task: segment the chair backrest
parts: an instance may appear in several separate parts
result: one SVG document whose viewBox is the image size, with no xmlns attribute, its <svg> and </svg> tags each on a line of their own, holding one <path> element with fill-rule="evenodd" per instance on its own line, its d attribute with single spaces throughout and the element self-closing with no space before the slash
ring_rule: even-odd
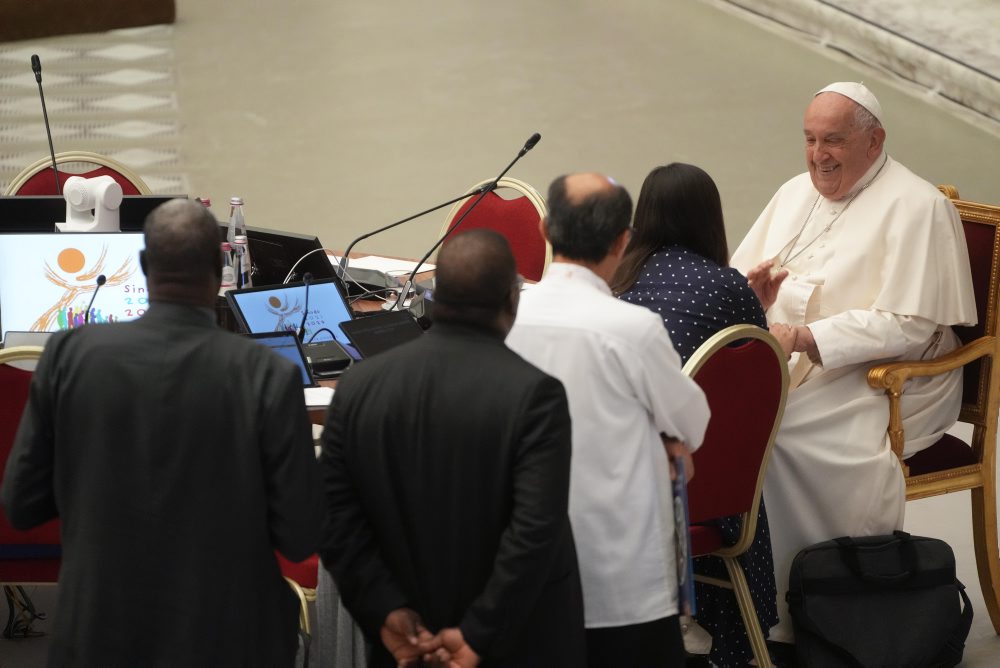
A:
<svg viewBox="0 0 1000 668">
<path fill-rule="evenodd" d="M 7 462 L 27 399 L 32 372 L 12 366 L 11 362 L 40 359 L 43 348 L 38 346 L 21 346 L 0 349 L 0 480 L 3 479 Z M 14 530 L 7 521 L 5 514 L 0 507 L 0 546 L 33 544 L 52 545 L 59 544 L 59 528 L 58 521 L 54 520 L 28 531 Z"/>
<path fill-rule="evenodd" d="M 703 444 L 694 454 L 695 475 L 688 487 L 690 522 L 697 523 L 720 517 L 744 514 L 744 538 L 752 538 L 768 457 L 783 414 L 789 379 L 786 359 L 777 342 L 769 332 L 753 325 L 733 325 L 713 335 L 696 351 L 684 366 L 684 372 L 695 380 L 707 397 L 711 415 Z"/>
<path fill-rule="evenodd" d="M 59 167 L 60 184 L 64 186 L 67 176 L 80 176 L 86 178 L 92 178 L 105 175 L 111 176 L 122 187 L 123 195 L 148 195 L 152 192 L 142 179 L 128 167 L 110 158 L 95 153 L 82 151 L 56 153 L 56 162 Z M 26 167 L 12 179 L 5 190 L 4 195 L 62 195 L 56 188 L 50 157 L 45 157 Z"/>
<path fill-rule="evenodd" d="M 503 235 L 509 241 L 520 275 L 534 282 L 540 280 L 551 260 L 551 248 L 540 233 L 539 222 L 548 212 L 543 198 L 529 185 L 517 179 L 503 178 L 498 183 L 497 189 L 488 193 L 453 234 L 477 228 L 493 229 Z M 441 230 L 441 236 L 472 206 L 478 196 L 470 194 L 468 198 L 460 201 L 452 207 Z M 472 193 L 492 180 L 486 180 L 475 185 L 469 192 Z"/>
<path fill-rule="evenodd" d="M 969 327 L 953 327 L 954 331 L 964 345 L 984 336 L 997 336 L 998 290 L 1000 286 L 1000 234 L 996 234 L 1000 221 L 1000 207 L 965 201 L 958 199 L 958 192 L 951 186 L 940 186 L 940 190 L 951 197 L 962 221 L 968 249 L 978 317 L 977 325 Z M 960 420 L 981 425 L 987 414 L 989 398 L 989 384 L 992 358 L 988 356 L 964 366 L 963 407 Z"/>
</svg>

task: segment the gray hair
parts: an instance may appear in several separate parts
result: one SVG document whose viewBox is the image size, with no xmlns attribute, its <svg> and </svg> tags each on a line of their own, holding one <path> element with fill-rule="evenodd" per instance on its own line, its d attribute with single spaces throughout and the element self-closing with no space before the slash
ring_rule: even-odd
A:
<svg viewBox="0 0 1000 668">
<path fill-rule="evenodd" d="M 871 131 L 882 126 L 879 120 L 869 111 L 862 105 L 855 103 L 854 126 L 866 132 Z"/>
</svg>

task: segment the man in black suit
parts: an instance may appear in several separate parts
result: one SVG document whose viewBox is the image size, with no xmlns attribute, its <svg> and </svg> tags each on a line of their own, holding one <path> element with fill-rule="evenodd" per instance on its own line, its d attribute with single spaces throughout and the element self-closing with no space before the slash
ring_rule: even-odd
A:
<svg viewBox="0 0 1000 668">
<path fill-rule="evenodd" d="M 221 273 L 217 223 L 195 202 L 174 199 L 155 210 L 147 220 L 140 263 L 147 279 L 150 310 L 135 322 L 93 325 L 55 334 L 49 341 L 35 374 L 1 491 L 11 525 L 25 529 L 57 516 L 61 519 L 63 557 L 49 665 L 155 666 L 290 666 L 296 651 L 297 604 L 274 559 L 275 548 L 297 561 L 314 552 L 319 534 L 320 488 L 299 372 L 293 365 L 254 342 L 216 328 L 213 311 Z"/>
<path fill-rule="evenodd" d="M 460 665 L 573 666 L 584 665 L 582 599 L 574 545 L 567 512 L 571 440 L 567 401 L 562 385 L 509 350 L 503 340 L 514 321 L 520 290 L 515 264 L 506 240 L 492 232 L 474 229 L 445 243 L 438 257 L 432 329 L 420 339 L 360 363 L 342 377 L 327 417 L 321 460 L 328 510 L 320 556 L 334 577 L 345 604 L 375 646 L 371 664 L 396 666 L 396 661 L 419 660 L 421 653 L 435 651 Z"/>
</svg>

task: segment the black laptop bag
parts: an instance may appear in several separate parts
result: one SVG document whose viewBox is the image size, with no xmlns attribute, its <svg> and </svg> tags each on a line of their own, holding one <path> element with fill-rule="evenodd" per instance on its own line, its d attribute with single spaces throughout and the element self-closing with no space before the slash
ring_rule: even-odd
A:
<svg viewBox="0 0 1000 668">
<path fill-rule="evenodd" d="M 817 544 L 800 551 L 792 563 L 787 598 L 796 636 L 796 652 L 800 665 L 810 668 L 873 667 L 950 667 L 960 663 L 972 619 L 972 609 L 963 585 L 956 579 L 954 553 L 948 544 L 938 539 L 913 536 L 899 530 L 892 535 L 857 538 L 845 537 Z"/>
</svg>

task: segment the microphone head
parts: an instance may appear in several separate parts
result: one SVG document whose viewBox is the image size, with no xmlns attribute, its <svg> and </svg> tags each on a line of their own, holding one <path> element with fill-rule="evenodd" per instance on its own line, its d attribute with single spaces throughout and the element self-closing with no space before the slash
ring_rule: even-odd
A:
<svg viewBox="0 0 1000 668">
<path fill-rule="evenodd" d="M 531 150 L 539 141 L 541 137 L 540 133 L 536 132 L 527 140 L 524 146 L 525 151 Z"/>
<path fill-rule="evenodd" d="M 313 276 L 310 271 L 309 273 L 308 271 L 304 273 L 303 278 L 303 283 L 307 286 L 312 282 Z"/>
<path fill-rule="evenodd" d="M 39 56 L 36 54 L 31 55 L 31 65 L 37 82 L 41 83 L 41 65 Z"/>
<path fill-rule="evenodd" d="M 102 274 L 97 277 L 96 282 L 97 282 L 97 286 L 102 286 L 106 283 L 106 279 L 105 275 Z"/>
</svg>

